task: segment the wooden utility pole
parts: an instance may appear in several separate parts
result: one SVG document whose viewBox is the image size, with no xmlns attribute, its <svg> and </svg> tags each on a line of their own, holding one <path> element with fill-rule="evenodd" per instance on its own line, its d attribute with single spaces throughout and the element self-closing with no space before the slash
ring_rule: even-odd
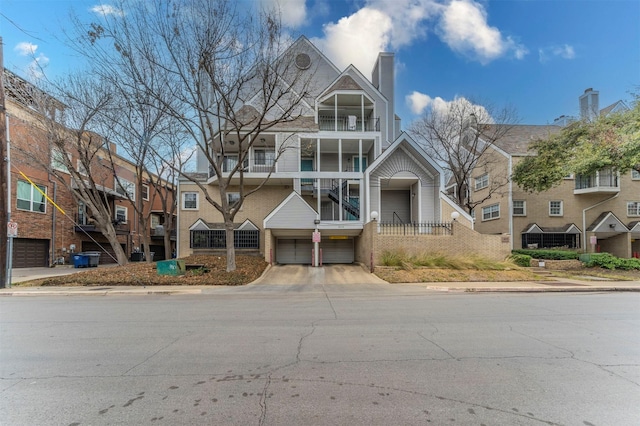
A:
<svg viewBox="0 0 640 426">
<path fill-rule="evenodd" d="M 7 199 L 8 185 L 8 163 L 6 117 L 5 103 L 4 80 L 3 43 L 2 37 L 0 37 L 0 183 L 0 279 L 0 288 L 6 288 L 10 286 L 8 278 L 9 272 L 7 268 L 7 256 L 8 238 L 7 234 L 8 216 L 8 203 Z"/>
</svg>

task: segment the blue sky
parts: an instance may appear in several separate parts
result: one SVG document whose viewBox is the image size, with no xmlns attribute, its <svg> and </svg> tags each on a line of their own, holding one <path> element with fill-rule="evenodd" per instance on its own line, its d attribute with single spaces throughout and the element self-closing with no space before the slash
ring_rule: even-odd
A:
<svg viewBox="0 0 640 426">
<path fill-rule="evenodd" d="M 499 107 L 509 104 L 516 108 L 522 124 L 548 124 L 561 115 L 578 115 L 578 96 L 591 87 L 599 91 L 601 108 L 621 99 L 627 101 L 631 99 L 630 92 L 640 92 L 640 0 L 511 0 L 489 1 L 452 0 L 240 0 L 252 5 L 281 6 L 283 23 L 292 37 L 306 35 L 341 69 L 352 63 L 368 77 L 378 51 L 391 51 L 396 53 L 396 109 L 405 127 L 426 108 L 464 97 Z M 0 34 L 3 38 L 5 67 L 25 77 L 37 77 L 32 64 L 35 58 L 52 77 L 82 65 L 59 41 L 61 29 L 67 26 L 70 8 L 87 19 L 98 13 L 110 13 L 112 4 L 107 0 L 0 0 Z"/>
</svg>

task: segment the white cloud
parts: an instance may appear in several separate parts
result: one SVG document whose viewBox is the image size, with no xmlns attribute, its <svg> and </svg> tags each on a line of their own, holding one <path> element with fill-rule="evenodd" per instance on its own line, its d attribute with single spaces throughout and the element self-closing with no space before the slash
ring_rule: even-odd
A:
<svg viewBox="0 0 640 426">
<path fill-rule="evenodd" d="M 113 6 L 106 4 L 100 4 L 94 6 L 90 8 L 90 11 L 103 16 L 111 15 L 122 16 L 125 14 L 122 10 L 118 9 Z"/>
<path fill-rule="evenodd" d="M 282 25 L 289 28 L 295 28 L 299 27 L 305 23 L 307 17 L 306 0 L 261 0 L 262 4 L 265 9 L 269 11 L 274 11 L 280 15 Z"/>
<path fill-rule="evenodd" d="M 467 112 L 472 113 L 483 123 L 489 123 L 495 121 L 484 106 L 475 104 L 463 97 L 455 97 L 452 101 L 447 101 L 440 97 L 433 98 L 428 95 L 415 91 L 405 97 L 406 102 L 413 114 L 418 115 L 424 114 L 427 110 L 431 110 L 440 115 L 444 116 L 452 113 L 454 118 L 460 115 L 467 115 Z"/>
<path fill-rule="evenodd" d="M 484 64 L 503 56 L 510 51 L 514 51 L 514 56 L 519 59 L 523 58 L 528 52 L 524 46 L 517 43 L 510 37 L 503 37 L 498 29 L 488 24 L 486 11 L 481 4 L 468 0 L 453 0 L 445 9 L 439 24 L 440 36 L 454 51 L 471 57 Z"/>
<path fill-rule="evenodd" d="M 540 62 L 546 62 L 553 57 L 558 57 L 564 59 L 574 59 L 576 55 L 573 46 L 566 44 L 561 45 L 557 45 L 548 47 L 540 48 L 539 51 L 539 58 Z"/>
<path fill-rule="evenodd" d="M 49 63 L 49 58 L 43 54 L 39 54 L 27 67 L 28 73 L 32 78 L 36 80 L 41 79 L 44 75 L 44 69 Z"/>
<path fill-rule="evenodd" d="M 366 75 L 372 68 L 379 51 L 396 50 L 427 37 L 430 31 L 434 31 L 453 50 L 467 57 L 485 64 L 508 54 L 518 59 L 523 59 L 528 53 L 527 48 L 512 38 L 505 36 L 496 28 L 488 25 L 488 15 L 482 4 L 471 0 L 365 0 L 365 6 L 354 13 L 335 22 L 325 24 L 323 37 L 312 40 L 341 69 L 352 63 Z M 274 2 L 279 0 L 262 0 Z"/>
<path fill-rule="evenodd" d="M 19 42 L 14 48 L 14 49 L 19 55 L 24 56 L 29 56 L 34 55 L 38 47 L 38 45 L 33 44 L 29 42 Z"/>
<path fill-rule="evenodd" d="M 366 75 L 371 71 L 379 52 L 386 50 L 389 45 L 392 22 L 388 15 L 376 9 L 365 7 L 348 17 L 343 17 L 336 23 L 329 23 L 324 26 L 325 38 L 312 40 L 334 63 L 338 68 L 343 69 L 351 63 Z"/>
</svg>

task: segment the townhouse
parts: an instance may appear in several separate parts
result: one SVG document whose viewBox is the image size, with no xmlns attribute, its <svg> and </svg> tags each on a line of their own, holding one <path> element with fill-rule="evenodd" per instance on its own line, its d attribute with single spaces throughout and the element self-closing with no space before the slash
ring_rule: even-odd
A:
<svg viewBox="0 0 640 426">
<path fill-rule="evenodd" d="M 407 134 L 400 131 L 401 122 L 394 109 L 394 54 L 380 52 L 369 79 L 352 65 L 343 70 L 338 69 L 306 37 L 300 37 L 281 58 L 295 58 L 295 66 L 302 72 L 312 73 L 312 101 L 304 104 L 302 116 L 290 123 L 279 125 L 260 135 L 243 166 L 243 181 L 247 190 L 253 189 L 274 169 L 265 186 L 247 198 L 235 219 L 235 247 L 239 250 L 259 252 L 268 262 L 284 264 L 375 263 L 373 258 L 386 249 L 398 250 L 415 235 L 451 234 L 452 226 L 461 226 L 479 238 L 484 238 L 472 230 L 471 218 L 443 194 L 443 171 Z M 205 198 L 197 184 L 183 177 L 179 182 L 179 214 L 178 257 L 198 253 L 208 253 L 225 248 L 223 217 Z M 191 178 L 212 189 L 211 196 L 216 198 L 218 180 L 201 154 Z M 239 142 L 228 136 L 225 142 L 223 169 L 230 170 L 238 164 L 238 155 L 233 151 Z M 421 241 L 412 245 L 419 251 L 456 249 L 444 240 Z M 384 234 L 387 225 L 394 227 L 395 239 L 381 240 L 378 236 Z M 229 202 L 237 196 L 238 178 L 228 190 Z M 504 244 L 491 253 L 504 257 Z M 212 145 L 212 156 L 220 155 Z M 251 109 L 249 103 L 241 107 Z"/>
<path fill-rule="evenodd" d="M 474 210 L 475 229 L 486 234 L 509 234 L 514 248 L 550 248 L 561 247 L 581 250 L 585 252 L 607 252 L 623 258 L 640 256 L 640 174 L 636 171 L 621 174 L 610 169 L 604 169 L 590 176 L 566 176 L 561 184 L 547 191 L 539 193 L 527 193 L 512 182 Z M 497 141 L 488 154 L 497 158 L 490 170 L 474 170 L 470 184 L 471 196 L 479 199 L 493 179 L 503 179 L 511 174 L 516 164 L 526 156 L 532 155 L 529 146 L 534 140 L 548 138 L 576 119 L 568 116 L 561 116 L 551 125 L 513 125 L 504 137 Z M 579 99 L 580 115 L 586 119 L 597 114 L 609 114 L 623 111 L 628 108 L 621 100 L 603 109 L 599 109 L 599 93 L 588 88 Z"/>
<path fill-rule="evenodd" d="M 107 240 L 98 230 L 85 205 L 76 202 L 71 192 L 77 187 L 60 156 L 69 156 L 82 175 L 90 175 L 97 184 L 112 214 L 117 236 L 127 256 L 141 247 L 143 232 L 150 236 L 150 248 L 157 260 L 165 258 L 165 244 L 163 228 L 165 206 L 155 192 L 155 176 L 147 176 L 142 186 L 138 187 L 135 164 L 117 153 L 115 144 L 110 144 L 96 158 L 89 170 L 85 170 L 74 152 L 61 152 L 51 147 L 49 129 L 45 124 L 46 117 L 34 103 L 35 96 L 47 97 L 51 110 L 46 114 L 61 114 L 65 106 L 42 92 L 28 81 L 5 69 L 4 78 L 10 159 L 9 194 L 8 202 L 11 220 L 18 225 L 18 235 L 13 240 L 12 266 L 16 268 L 51 266 L 70 262 L 73 253 L 88 251 L 101 251 L 100 263 L 112 263 L 116 261 L 113 251 Z M 150 217 L 149 226 L 143 229 L 131 203 L 137 203 Z M 164 183 L 170 197 L 169 205 L 174 202 L 173 188 L 169 182 Z M 57 180 L 51 170 L 56 170 L 64 181 Z M 170 244 L 175 245 L 175 236 Z"/>
</svg>

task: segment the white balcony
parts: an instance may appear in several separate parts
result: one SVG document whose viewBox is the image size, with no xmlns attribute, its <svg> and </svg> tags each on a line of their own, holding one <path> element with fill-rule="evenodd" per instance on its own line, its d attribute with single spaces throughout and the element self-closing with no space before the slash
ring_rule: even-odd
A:
<svg viewBox="0 0 640 426">
<path fill-rule="evenodd" d="M 574 194 L 612 193 L 616 193 L 620 191 L 620 179 L 618 173 L 610 169 L 603 169 L 591 175 L 577 175 L 575 179 L 575 185 Z"/>
</svg>

